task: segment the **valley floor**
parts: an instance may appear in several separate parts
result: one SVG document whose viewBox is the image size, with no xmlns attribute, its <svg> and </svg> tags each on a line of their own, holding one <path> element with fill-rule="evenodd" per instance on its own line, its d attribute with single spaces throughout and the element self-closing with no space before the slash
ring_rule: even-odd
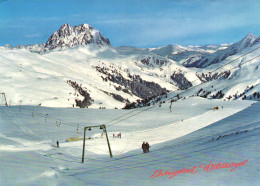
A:
<svg viewBox="0 0 260 186">
<path fill-rule="evenodd" d="M 260 106 L 259 102 L 237 100 L 233 101 L 211 100 L 200 98 L 190 98 L 174 103 L 170 113 L 168 103 L 153 108 L 146 111 L 142 108 L 137 110 L 101 109 L 57 108 L 26 106 L 0 106 L 0 185 L 156 185 L 255 185 L 259 184 L 260 154 L 259 142 L 260 138 Z M 87 130 L 86 136 L 91 138 L 86 140 L 85 163 L 81 163 L 82 141 L 67 142 L 68 138 L 74 137 L 83 138 L 83 126 L 98 125 L 106 123 L 109 138 L 113 155 L 113 159 L 109 157 L 105 136 L 99 128 L 94 128 L 90 131 Z M 141 147 L 142 141 L 148 141 L 151 146 L 149 153 L 143 154 Z M 210 170 L 213 165 L 226 163 L 228 162 L 239 167 L 226 167 Z M 193 173 L 181 172 L 170 179 L 174 172 L 185 169 L 194 169 Z M 172 175 L 159 174 L 160 170 L 172 172 Z M 111 120 L 123 115 L 125 120 L 118 122 L 120 120 Z M 123 134 L 121 138 L 112 138 L 119 133 Z M 60 148 L 55 147 L 57 139 L 60 144 Z M 214 111 L 215 106 L 220 108 Z M 209 170 L 205 170 L 206 165 Z M 240 161 L 244 163 L 239 165 Z"/>
</svg>

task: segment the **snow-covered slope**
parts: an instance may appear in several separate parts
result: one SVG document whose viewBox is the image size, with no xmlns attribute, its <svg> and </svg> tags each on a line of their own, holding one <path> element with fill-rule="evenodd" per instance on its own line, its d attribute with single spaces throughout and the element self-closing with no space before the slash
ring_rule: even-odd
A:
<svg viewBox="0 0 260 186">
<path fill-rule="evenodd" d="M 179 54 L 184 54 L 185 52 L 190 53 L 188 52 L 207 53 L 213 53 L 217 51 L 217 50 L 221 50 L 226 48 L 229 46 L 227 45 L 214 45 L 198 46 L 189 46 L 187 47 L 176 44 L 177 45 L 167 45 L 162 47 L 149 49 L 149 51 L 150 51 L 162 56 L 167 57 L 173 56 Z"/>
<path fill-rule="evenodd" d="M 195 60 L 197 60 L 201 58 L 202 56 L 207 54 L 209 55 L 216 52 L 216 51 L 225 49 L 230 45 L 226 44 L 221 44 L 223 45 L 215 45 L 197 46 L 189 46 L 187 47 L 179 45 L 169 45 L 157 48 L 150 49 L 148 50 L 161 56 L 162 56 L 166 57 L 182 64 L 185 65 Z"/>
<path fill-rule="evenodd" d="M 19 49 L 24 49 L 32 52 L 39 53 L 45 45 L 46 44 L 42 43 L 40 44 L 24 45 L 18 45 L 14 47 L 13 47 L 10 45 L 0 46 L 0 51 L 6 50 Z"/>
<path fill-rule="evenodd" d="M 203 85 L 199 87 L 203 89 L 198 95 L 208 94 L 207 98 L 214 98 L 227 100 L 240 99 L 260 100 L 259 94 L 260 90 L 259 84 L 260 82 L 260 58 L 259 54 L 260 48 L 260 44 L 255 44 L 254 46 L 246 48 L 241 52 L 235 55 L 229 57 L 222 62 L 217 64 L 214 64 L 202 70 L 199 76 L 202 82 L 208 82 Z M 219 65 L 225 65 L 223 68 L 219 69 Z M 219 80 L 211 81 L 215 79 Z M 220 97 L 220 91 L 222 95 Z M 201 92 L 205 91 L 205 93 Z"/>
<path fill-rule="evenodd" d="M 212 54 L 208 54 L 201 56 L 202 57 L 198 60 L 189 60 L 182 63 L 187 67 L 195 67 L 200 68 L 208 66 L 213 64 L 218 63 L 224 60 L 228 57 L 238 53 L 245 49 L 254 45 L 257 43 L 257 37 L 252 34 L 248 34 L 247 36 L 242 39 L 242 40 L 227 47 L 226 49 L 220 50 L 217 51 Z"/>
<path fill-rule="evenodd" d="M 231 100 L 236 99 L 259 99 L 259 61 L 257 57 L 260 47 L 259 38 L 250 34 L 239 42 L 229 45 L 209 45 L 201 47 L 197 46 L 184 47 L 179 45 L 170 45 L 154 49 L 141 49 L 133 47 L 111 47 L 109 40 L 103 37 L 101 33 L 89 25 L 85 24 L 73 27 L 65 24 L 49 38 L 41 53 L 36 53 L 42 45 L 20 46 L 14 48 L 6 46 L 0 48 L 0 73 L 0 91 L 5 93 L 9 105 L 36 105 L 60 107 L 105 108 L 121 108 L 134 102 L 151 101 L 160 100 L 155 96 L 162 95 L 170 91 L 184 90 L 203 83 L 195 89 L 190 90 L 188 96 L 199 96 L 207 98 Z M 186 68 L 193 65 L 194 60 L 198 62 L 195 66 L 205 68 Z M 226 63 L 230 64 L 222 68 Z"/>
<path fill-rule="evenodd" d="M 63 24 L 48 40 L 42 49 L 40 53 L 36 53 L 42 45 L 21 46 L 13 47 L 6 46 L 0 48 L 1 72 L 0 88 L 6 95 L 8 103 L 12 105 L 17 104 L 50 106 L 61 107 L 80 107 L 84 108 L 88 107 L 97 108 L 122 108 L 126 103 L 159 95 L 168 91 L 187 88 L 193 85 L 189 82 L 199 78 L 195 74 L 195 72 L 184 67 L 167 58 L 155 54 L 147 50 L 130 47 L 120 47 L 116 48 L 111 46 L 109 40 L 104 37 L 99 31 L 87 24 L 72 27 L 67 24 Z"/>
<path fill-rule="evenodd" d="M 135 101 L 138 99 L 143 99 L 163 93 L 167 90 L 171 91 L 188 88 L 193 85 L 197 85 L 203 82 L 212 81 L 201 85 L 196 89 L 192 89 L 191 95 L 206 96 L 207 98 L 238 99 L 242 99 L 245 94 L 247 99 L 259 99 L 259 58 L 257 58 L 259 43 L 239 53 L 228 58 L 221 63 L 216 64 L 203 69 L 186 68 L 173 61 L 144 50 L 128 47 L 122 47 L 116 48 L 109 46 L 100 48 L 97 46 L 80 46 L 75 48 L 58 51 L 54 51 L 42 54 L 32 53 L 24 49 L 4 49 L 0 50 L 1 67 L 1 81 L 0 79 L 1 92 L 5 92 L 8 103 L 12 105 L 17 104 L 69 107 L 76 106 L 98 108 L 122 108 L 126 103 Z M 235 59 L 237 60 L 222 68 L 217 71 L 214 70 Z M 220 90 L 226 96 L 215 96 Z M 249 54 L 246 54 L 252 49 L 257 49 Z M 238 58 L 246 53 L 245 57 Z M 203 90 L 199 92 L 202 87 Z"/>
<path fill-rule="evenodd" d="M 133 47 L 113 47 L 101 33 L 87 24 L 73 27 L 65 24 L 49 38 L 43 49 L 38 53 L 40 45 L 14 47 L 8 46 L 0 47 L 0 185 L 173 185 L 257 185 L 259 181 L 259 160 L 260 104 L 255 101 L 260 100 L 260 47 L 259 38 L 249 35 L 239 42 L 231 45 L 209 45 L 202 47 L 167 46 L 156 49 L 141 49 Z M 99 127 L 87 131 L 85 164 L 81 164 L 83 128 L 91 125 L 106 124 L 114 159 L 109 158 L 106 141 Z M 150 153 L 143 154 L 141 148 L 142 141 L 148 141 L 151 146 Z M 131 110 L 121 109 L 125 104 L 139 108 Z M 187 68 L 185 62 L 205 68 Z M 226 167 L 216 169 L 218 163 L 225 163 Z M 183 171 L 186 169 L 198 170 L 194 174 Z M 122 133 L 122 138 L 114 138 L 113 134 Z M 188 62 L 193 54 L 199 62 L 193 63 L 195 58 Z M 169 178 L 175 171 L 179 171 L 177 176 Z M 60 143 L 60 148 L 55 147 L 57 139 Z M 9 106 L 2 106 L 5 102 L 5 95 Z M 216 167 L 206 171 L 205 166 Z M 227 162 L 231 163 L 234 170 L 227 166 Z M 71 107 L 81 107 L 90 109 L 77 109 Z M 68 143 L 68 139 L 78 139 Z M 158 174 L 161 170 L 168 173 Z M 222 60 L 214 61 L 217 57 Z M 200 61 L 203 57 L 208 60 Z"/>
<path fill-rule="evenodd" d="M 1 185 L 119 185 L 169 185 L 173 184 L 192 185 L 217 185 L 221 184 L 228 185 L 256 185 L 259 181 L 259 152 L 260 104 L 241 100 L 226 102 L 222 100 L 211 100 L 200 98 L 190 98 L 173 103 L 173 112 L 169 112 L 168 105 L 163 105 L 141 113 L 116 124 L 108 123 L 107 128 L 113 156 L 112 160 L 109 155 L 105 138 L 101 136 L 101 132 L 99 128 L 87 132 L 87 137 L 92 137 L 86 141 L 85 163 L 81 164 L 82 146 L 82 141 L 66 142 L 68 138 L 79 136 L 81 139 L 84 126 L 104 123 L 128 113 L 128 110 L 105 110 L 68 108 L 68 109 L 25 106 L 18 106 L 0 107 L 0 158 L 1 168 L 0 181 Z M 239 163 L 249 160 L 231 172 L 231 168 L 215 169 L 208 172 L 204 169 L 205 165 L 224 163 Z M 157 174 L 155 170 L 172 171 L 195 168 L 199 172 L 193 173 L 181 173 L 171 179 L 167 175 L 156 177 L 150 177 Z M 140 146 L 144 140 L 151 144 L 150 153 L 143 154 Z M 112 138 L 113 134 L 118 134 L 120 131 L 123 138 Z M 213 111 L 214 106 L 224 106 L 219 110 Z M 60 143 L 60 148 L 55 147 L 57 139 Z"/>
<path fill-rule="evenodd" d="M 224 60 L 230 56 L 231 56 L 240 52 L 245 49 L 253 46 L 254 45 L 259 44 L 260 37 L 258 37 L 250 33 L 238 42 L 228 45 L 227 44 L 221 45 L 209 45 L 202 47 L 198 47 L 194 46 L 184 47 L 179 45 L 171 46 L 173 45 L 168 45 L 164 47 L 153 49 L 151 51 L 159 55 L 161 55 L 173 60 L 177 61 L 187 67 L 190 67 L 203 68 L 213 64 L 222 62 Z"/>
<path fill-rule="evenodd" d="M 31 52 L 40 53 L 43 48 L 45 45 L 46 44 L 42 43 L 40 44 L 26 45 L 18 45 L 13 48 L 16 49 L 25 49 L 31 51 Z"/>
<path fill-rule="evenodd" d="M 1 91 L 6 93 L 6 96 L 11 105 L 16 104 L 24 104 L 48 106 L 69 107 L 76 106 L 102 108 L 122 108 L 127 102 L 131 102 L 137 99 L 144 99 L 150 96 L 154 96 L 170 90 L 174 90 L 178 88 L 178 83 L 169 77 L 175 72 L 184 74 L 182 78 L 186 78 L 190 81 L 196 77 L 194 72 L 176 64 L 172 61 L 152 53 L 140 50 L 131 51 L 130 49 L 122 48 L 114 48 L 110 46 L 104 46 L 101 48 L 95 44 L 90 46 L 80 46 L 60 51 L 54 51 L 42 54 L 32 53 L 30 51 L 22 49 L 4 50 L 0 50 L 1 70 L 1 78 L 0 83 Z"/>
<path fill-rule="evenodd" d="M 256 100 L 260 100 L 260 85 L 259 87 L 260 79 L 260 57 L 259 53 L 260 49 L 260 43 L 256 43 L 250 47 L 245 48 L 237 54 L 230 56 L 221 62 L 214 64 L 204 68 L 189 68 L 187 69 L 195 71 L 198 78 L 191 82 L 193 86 L 187 87 L 183 89 L 183 91 L 175 91 L 168 93 L 168 96 L 160 96 L 151 100 L 145 100 L 142 102 L 134 102 L 127 105 L 127 108 L 133 108 L 142 106 L 153 105 L 154 103 L 161 104 L 170 99 L 174 101 L 178 99 L 184 99 L 191 96 L 208 98 L 209 99 L 222 99 L 226 101 L 234 100 L 239 99 Z M 178 79 L 178 75 L 174 73 L 171 77 Z M 178 81 L 183 83 L 183 80 Z M 184 89 L 188 88 L 186 91 Z"/>
</svg>

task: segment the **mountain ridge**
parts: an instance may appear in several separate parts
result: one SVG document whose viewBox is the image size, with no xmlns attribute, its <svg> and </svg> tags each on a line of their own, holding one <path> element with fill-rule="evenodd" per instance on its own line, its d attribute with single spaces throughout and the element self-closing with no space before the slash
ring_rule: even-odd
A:
<svg viewBox="0 0 260 186">
<path fill-rule="evenodd" d="M 237 43 L 232 44 L 197 46 L 168 45 L 164 47 L 153 48 L 113 47 L 108 39 L 104 38 L 102 34 L 88 24 L 84 24 L 73 27 L 64 23 L 48 40 L 45 44 L 11 47 L 0 47 L 1 75 L 0 87 L 2 92 L 5 92 L 11 104 L 22 104 L 49 106 L 68 107 L 109 108 L 121 108 L 128 104 L 135 102 L 134 107 L 144 105 L 149 100 L 151 105 L 165 97 L 168 92 L 177 92 L 208 82 L 211 86 L 201 85 L 199 89 L 192 91 L 190 95 L 213 99 L 224 99 L 228 100 L 239 99 L 258 99 L 259 91 L 259 62 L 256 58 L 250 65 L 242 65 L 245 61 L 249 60 L 251 55 L 244 57 L 229 65 L 229 67 L 236 67 L 233 71 L 226 68 L 217 72 L 211 73 L 212 69 L 220 67 L 224 64 L 246 53 L 250 50 L 260 46 L 259 37 L 249 34 Z M 200 59 L 205 59 L 205 55 L 209 59 L 205 63 Z M 217 57 L 222 60 L 213 60 Z M 256 55 L 257 51 L 251 53 Z M 215 87 L 216 81 L 219 85 Z M 254 86 L 252 89 L 246 88 Z"/>
</svg>

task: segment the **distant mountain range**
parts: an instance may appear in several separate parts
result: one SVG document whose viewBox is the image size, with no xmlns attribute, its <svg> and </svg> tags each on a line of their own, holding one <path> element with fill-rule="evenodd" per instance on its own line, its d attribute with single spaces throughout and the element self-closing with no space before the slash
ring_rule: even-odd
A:
<svg viewBox="0 0 260 186">
<path fill-rule="evenodd" d="M 0 73 L 0 90 L 5 93 L 11 104 L 27 104 L 47 106 L 76 107 L 105 108 L 121 108 L 127 105 L 144 106 L 144 102 L 152 104 L 155 100 L 159 100 L 158 95 L 165 96 L 168 91 L 180 91 L 202 83 L 198 88 L 193 90 L 190 95 L 214 99 L 224 99 L 228 100 L 241 99 L 258 99 L 259 87 L 259 59 L 254 59 L 250 63 L 242 64 L 259 53 L 258 47 L 260 47 L 259 37 L 249 34 L 237 43 L 220 45 L 194 46 L 167 45 L 162 47 L 154 48 L 116 47 L 111 46 L 109 39 L 105 38 L 99 31 L 87 24 L 72 26 L 65 24 L 51 36 L 45 44 L 29 45 L 20 45 L 13 48 L 9 45 L 0 47 Z M 228 66 L 213 73 L 211 71 L 242 55 L 244 56 L 235 61 Z M 245 54 L 254 49 L 256 50 L 245 56 Z"/>
<path fill-rule="evenodd" d="M 240 41 L 236 43 L 232 44 L 216 45 L 209 45 L 201 47 L 195 46 L 184 47 L 179 45 L 168 45 L 164 47 L 153 49 L 151 51 L 157 54 L 168 58 L 181 63 L 182 64 L 186 67 L 191 67 L 202 68 L 210 65 L 216 63 L 218 63 L 224 60 L 228 57 L 234 55 L 238 53 L 244 49 L 259 44 L 260 38 L 250 33 Z"/>
</svg>

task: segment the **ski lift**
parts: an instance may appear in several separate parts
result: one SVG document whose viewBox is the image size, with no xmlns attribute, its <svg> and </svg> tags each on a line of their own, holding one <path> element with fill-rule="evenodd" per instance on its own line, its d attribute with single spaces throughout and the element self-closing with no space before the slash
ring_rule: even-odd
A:
<svg viewBox="0 0 260 186">
<path fill-rule="evenodd" d="M 81 132 L 79 132 L 79 123 L 77 126 L 76 132 L 77 134 L 81 134 Z"/>
</svg>

